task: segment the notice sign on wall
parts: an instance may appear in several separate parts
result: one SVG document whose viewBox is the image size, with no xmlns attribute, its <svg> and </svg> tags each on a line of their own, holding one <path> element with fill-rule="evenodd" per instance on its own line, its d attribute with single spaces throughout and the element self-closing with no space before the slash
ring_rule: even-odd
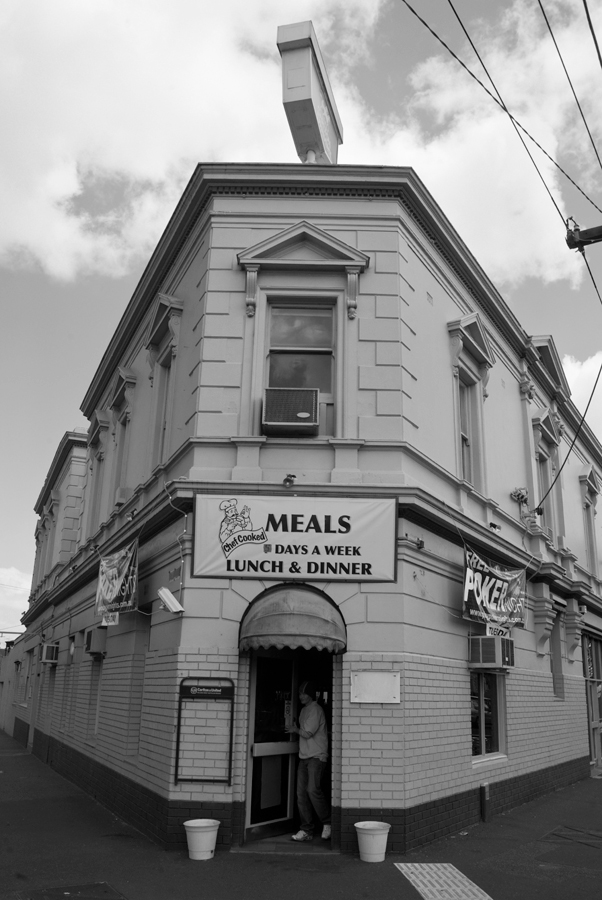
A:
<svg viewBox="0 0 602 900">
<path fill-rule="evenodd" d="M 227 577 L 295 581 L 352 581 L 371 582 L 394 581 L 396 576 L 396 499 L 331 498 L 327 497 L 212 496 L 196 494 L 193 575 L 199 577 Z"/>
</svg>

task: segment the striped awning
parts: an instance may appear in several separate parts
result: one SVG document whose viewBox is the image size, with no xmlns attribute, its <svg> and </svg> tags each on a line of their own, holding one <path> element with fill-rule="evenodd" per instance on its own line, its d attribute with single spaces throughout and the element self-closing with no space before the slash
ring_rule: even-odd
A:
<svg viewBox="0 0 602 900">
<path fill-rule="evenodd" d="M 241 621 L 239 645 L 241 650 L 245 650 L 275 647 L 281 649 L 285 647 L 326 650 L 335 654 L 344 652 L 346 648 L 346 627 L 339 609 L 321 593 L 303 586 L 286 586 L 270 591 L 252 603 Z"/>
</svg>

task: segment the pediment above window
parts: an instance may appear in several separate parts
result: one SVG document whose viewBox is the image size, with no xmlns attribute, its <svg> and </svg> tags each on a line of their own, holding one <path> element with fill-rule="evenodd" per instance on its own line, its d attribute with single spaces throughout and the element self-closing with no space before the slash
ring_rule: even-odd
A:
<svg viewBox="0 0 602 900">
<path fill-rule="evenodd" d="M 237 258 L 240 265 L 246 268 L 251 265 L 274 268 L 299 268 L 338 269 L 356 265 L 362 271 L 369 265 L 369 256 L 359 251 L 306 221 L 302 221 L 279 233 L 239 253 Z"/>
<path fill-rule="evenodd" d="M 118 372 L 118 376 L 113 390 L 112 397 L 109 407 L 114 410 L 119 410 L 125 406 L 129 406 L 131 402 L 131 394 L 136 383 L 136 375 L 130 370 L 125 368 L 119 367 Z"/>
<path fill-rule="evenodd" d="M 169 333 L 171 343 L 178 343 L 180 319 L 183 311 L 183 302 L 166 294 L 158 294 L 148 333 L 146 348 L 159 348 L 165 338 Z"/>
<path fill-rule="evenodd" d="M 474 313 L 462 318 L 450 321 L 447 325 L 449 334 L 460 344 L 456 354 L 465 353 L 469 355 L 481 366 L 492 367 L 496 362 L 484 327 L 478 313 Z"/>
<path fill-rule="evenodd" d="M 551 336 L 534 336 L 531 340 L 538 353 L 540 359 L 546 371 L 550 377 L 562 402 L 566 402 L 571 397 L 571 392 L 554 340 Z"/>
<path fill-rule="evenodd" d="M 102 443 L 103 433 L 106 432 L 110 424 L 110 419 L 106 412 L 100 410 L 96 410 L 91 419 L 88 434 L 88 442 L 89 446 L 95 447 Z"/>
<path fill-rule="evenodd" d="M 346 294 L 348 318 L 355 319 L 356 313 L 359 275 L 369 266 L 369 256 L 306 221 L 302 221 L 287 229 L 237 254 L 238 264 L 246 270 L 247 277 L 246 300 L 248 316 L 254 316 L 257 299 L 257 273 L 262 269 L 314 271 L 345 271 L 347 278 Z"/>
<path fill-rule="evenodd" d="M 579 478 L 581 488 L 583 504 L 586 506 L 591 502 L 595 505 L 597 497 L 600 492 L 600 481 L 592 464 L 586 464 L 582 469 Z"/>
<path fill-rule="evenodd" d="M 538 438 L 536 452 L 539 450 L 539 445 L 542 441 L 551 446 L 560 444 L 560 440 L 561 434 L 556 421 L 557 417 L 548 407 L 544 409 L 535 409 L 532 415 L 532 424 Z"/>
</svg>

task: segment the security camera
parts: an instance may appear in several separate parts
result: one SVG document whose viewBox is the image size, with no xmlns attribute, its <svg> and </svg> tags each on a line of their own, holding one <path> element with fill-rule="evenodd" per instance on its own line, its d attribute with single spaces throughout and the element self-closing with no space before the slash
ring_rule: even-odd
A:
<svg viewBox="0 0 602 900">
<path fill-rule="evenodd" d="M 159 598 L 161 599 L 163 608 L 173 613 L 179 613 L 184 611 L 183 607 L 179 601 L 175 597 L 169 589 L 163 587 L 158 589 Z"/>
</svg>

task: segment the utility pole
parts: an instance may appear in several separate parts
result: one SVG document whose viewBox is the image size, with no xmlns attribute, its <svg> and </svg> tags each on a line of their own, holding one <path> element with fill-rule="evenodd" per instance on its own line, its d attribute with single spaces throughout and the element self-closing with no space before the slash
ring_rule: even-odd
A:
<svg viewBox="0 0 602 900">
<path fill-rule="evenodd" d="M 598 226 L 582 230 L 571 216 L 567 221 L 567 229 L 566 242 L 568 247 L 583 252 L 584 247 L 597 242 L 602 241 L 602 226 Z M 569 227 L 569 222 L 573 222 L 573 227 Z"/>
</svg>

